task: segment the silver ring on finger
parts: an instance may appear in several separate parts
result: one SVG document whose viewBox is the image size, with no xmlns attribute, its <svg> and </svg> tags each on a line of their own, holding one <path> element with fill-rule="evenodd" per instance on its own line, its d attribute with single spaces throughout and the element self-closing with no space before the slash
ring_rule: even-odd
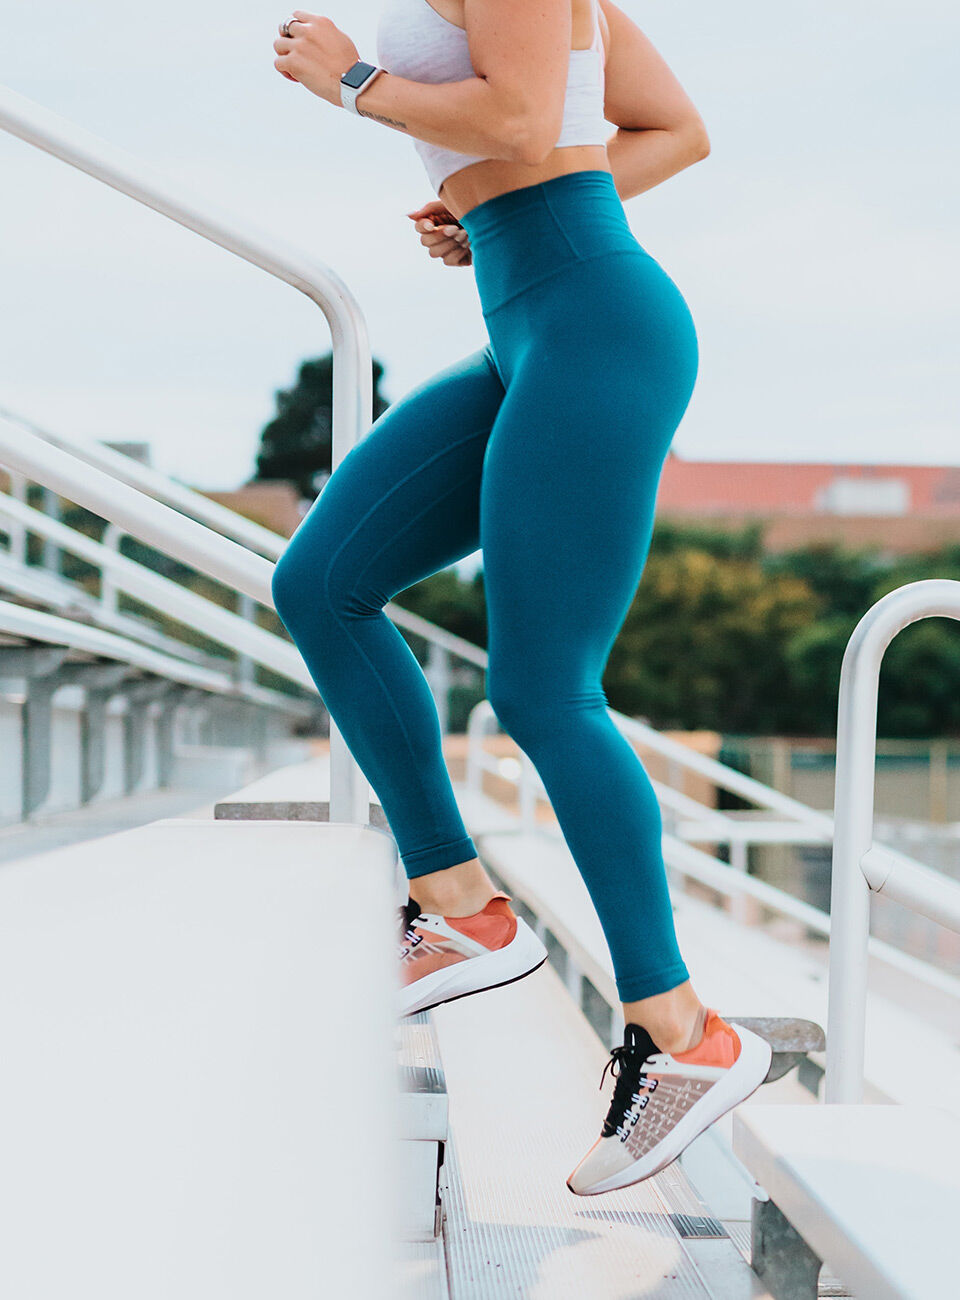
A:
<svg viewBox="0 0 960 1300">
<path fill-rule="evenodd" d="M 281 33 L 284 38 L 292 38 L 292 34 L 289 27 L 290 23 L 296 21 L 295 19 L 291 18 L 284 21 L 281 25 Z"/>
</svg>

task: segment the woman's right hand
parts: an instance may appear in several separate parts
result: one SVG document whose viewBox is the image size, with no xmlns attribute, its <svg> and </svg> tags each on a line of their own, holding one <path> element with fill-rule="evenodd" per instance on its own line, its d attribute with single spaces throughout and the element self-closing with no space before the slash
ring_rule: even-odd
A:
<svg viewBox="0 0 960 1300">
<path fill-rule="evenodd" d="M 453 216 L 441 200 L 436 199 L 424 204 L 421 208 L 407 214 L 415 223 L 415 228 L 420 234 L 422 243 L 430 253 L 431 257 L 440 258 L 448 266 L 468 266 L 473 263 L 467 232 Z"/>
</svg>

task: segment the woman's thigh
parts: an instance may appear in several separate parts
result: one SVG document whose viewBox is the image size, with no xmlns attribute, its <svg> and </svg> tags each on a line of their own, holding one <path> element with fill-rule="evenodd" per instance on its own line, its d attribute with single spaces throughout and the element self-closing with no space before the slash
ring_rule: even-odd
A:
<svg viewBox="0 0 960 1300">
<path fill-rule="evenodd" d="M 518 690 L 521 678 L 531 706 L 542 684 L 545 704 L 553 687 L 595 698 L 601 671 L 635 594 L 650 545 L 658 484 L 665 456 L 693 388 L 697 364 L 696 341 L 688 311 L 675 287 L 652 259 L 639 255 L 587 261 L 492 316 L 490 335 L 508 385 L 487 449 L 481 497 L 481 523 L 492 673 L 505 667 Z M 574 318 L 565 307 L 576 302 Z"/>
<path fill-rule="evenodd" d="M 341 460 L 298 530 L 277 570 L 278 604 L 311 603 L 318 583 L 340 602 L 354 600 L 360 613 L 385 602 L 401 590 L 479 548 L 479 498 L 483 459 L 489 435 L 503 398 L 503 388 L 486 347 L 449 365 L 393 403 L 374 423 L 366 436 Z"/>
</svg>

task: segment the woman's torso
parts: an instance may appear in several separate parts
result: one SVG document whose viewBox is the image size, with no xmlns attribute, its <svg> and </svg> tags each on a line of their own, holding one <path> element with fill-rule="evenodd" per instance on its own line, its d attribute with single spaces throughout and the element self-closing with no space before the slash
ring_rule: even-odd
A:
<svg viewBox="0 0 960 1300">
<path fill-rule="evenodd" d="M 474 206 L 501 193 L 541 182 L 554 176 L 586 169 L 610 170 L 604 143 L 563 144 L 565 137 L 605 140 L 611 132 L 602 128 L 602 81 L 607 27 L 597 0 L 572 0 L 572 38 L 571 61 L 560 143 L 540 165 L 521 164 L 498 159 L 480 159 L 413 140 L 432 179 L 443 177 L 436 193 L 458 220 Z M 438 82 L 464 79 L 474 74 L 463 24 L 463 0 L 389 0 L 382 14 L 378 31 L 378 62 L 388 70 L 411 79 Z"/>
</svg>

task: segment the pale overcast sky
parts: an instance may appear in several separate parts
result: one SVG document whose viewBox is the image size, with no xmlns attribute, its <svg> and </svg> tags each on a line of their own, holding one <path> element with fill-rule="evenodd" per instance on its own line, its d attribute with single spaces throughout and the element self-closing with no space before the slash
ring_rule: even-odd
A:
<svg viewBox="0 0 960 1300">
<path fill-rule="evenodd" d="M 699 106 L 713 141 L 710 158 L 626 206 L 633 231 L 678 283 L 693 310 L 702 349 L 698 386 L 673 447 L 688 458 L 960 463 L 958 181 L 960 8 L 945 1 L 811 0 L 800 6 L 623 0 L 622 7 L 644 28 Z M 289 12 L 263 0 L 234 0 L 227 6 L 175 0 L 142 8 L 115 0 L 0 0 L 0 80 L 300 246 L 339 272 L 362 304 L 389 400 L 486 340 L 472 273 L 429 260 L 404 212 L 433 196 L 409 138 L 347 114 L 281 78 L 272 66 L 274 29 Z M 199 486 L 232 487 L 250 474 L 259 429 L 272 410 L 273 390 L 290 382 L 301 358 L 329 350 L 323 315 L 302 296 L 16 140 L 0 134 L 0 404 L 75 436 L 148 439 L 158 465 Z M 380 0 L 332 0 L 324 10 L 373 62 Z"/>
</svg>

